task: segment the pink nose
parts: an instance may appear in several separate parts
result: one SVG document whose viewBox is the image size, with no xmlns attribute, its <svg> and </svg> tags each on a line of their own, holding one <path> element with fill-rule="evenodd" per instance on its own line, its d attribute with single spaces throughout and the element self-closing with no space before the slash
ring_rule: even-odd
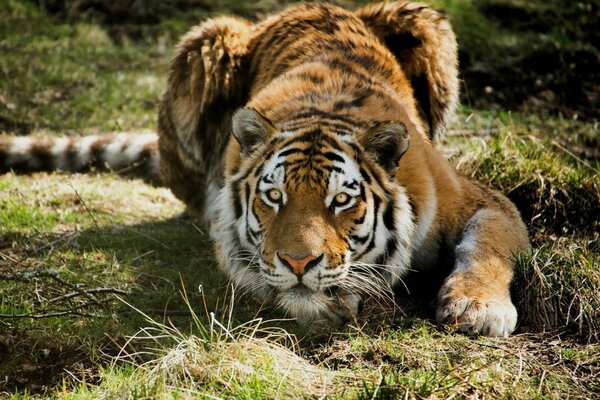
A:
<svg viewBox="0 0 600 400">
<path fill-rule="evenodd" d="M 316 265 L 322 259 L 323 255 L 316 257 L 311 255 L 303 257 L 294 257 L 287 254 L 281 256 L 277 256 L 283 261 L 284 265 L 288 266 L 296 275 L 301 276 L 305 274 L 310 269 Z"/>
</svg>

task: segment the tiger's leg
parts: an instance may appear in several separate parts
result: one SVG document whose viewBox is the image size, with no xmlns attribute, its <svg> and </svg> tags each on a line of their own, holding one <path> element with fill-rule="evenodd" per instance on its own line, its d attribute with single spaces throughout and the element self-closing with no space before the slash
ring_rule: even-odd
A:
<svg viewBox="0 0 600 400">
<path fill-rule="evenodd" d="M 488 336 L 508 336 L 515 328 L 517 320 L 517 311 L 511 300 L 509 287 L 513 277 L 515 258 L 518 253 L 529 249 L 527 231 L 515 207 L 510 204 L 508 211 L 491 208 L 482 208 L 470 218 L 455 249 L 456 260 L 452 273 L 447 277 L 438 294 L 436 317 L 438 323 L 454 324 L 461 330 L 478 332 Z"/>
<path fill-rule="evenodd" d="M 222 184 L 224 150 L 229 137 L 232 116 L 236 109 L 245 103 L 248 96 L 247 90 L 249 78 L 247 69 L 248 49 L 252 34 L 250 22 L 237 18 L 221 17 L 208 20 L 190 30 L 179 42 L 176 55 L 171 62 L 167 87 L 160 106 L 158 126 L 162 180 L 178 198 L 182 200 L 192 212 L 204 217 L 207 221 L 211 219 L 210 204 Z"/>
</svg>

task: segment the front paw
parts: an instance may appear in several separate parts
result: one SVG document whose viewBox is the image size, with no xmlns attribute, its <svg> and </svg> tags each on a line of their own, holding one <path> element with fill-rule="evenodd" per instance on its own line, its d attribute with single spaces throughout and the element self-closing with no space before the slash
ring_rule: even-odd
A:
<svg viewBox="0 0 600 400">
<path fill-rule="evenodd" d="M 514 331 L 517 321 L 517 312 L 508 295 L 503 296 L 494 291 L 492 285 L 486 287 L 473 281 L 461 274 L 454 274 L 447 278 L 438 295 L 437 302 L 436 319 L 438 323 L 457 326 L 460 331 L 470 331 L 483 334 L 487 336 L 506 337 Z"/>
<path fill-rule="evenodd" d="M 330 325 L 338 326 L 343 325 L 349 322 L 356 322 L 362 303 L 362 299 L 359 295 L 352 293 L 346 293 L 340 290 L 336 295 L 328 310 L 328 314 L 327 318 Z"/>
</svg>

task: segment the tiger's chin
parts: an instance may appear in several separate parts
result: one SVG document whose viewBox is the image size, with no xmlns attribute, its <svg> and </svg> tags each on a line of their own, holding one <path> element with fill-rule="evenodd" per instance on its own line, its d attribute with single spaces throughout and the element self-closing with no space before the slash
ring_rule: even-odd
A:
<svg viewBox="0 0 600 400">
<path fill-rule="evenodd" d="M 340 325 L 354 319 L 358 313 L 361 302 L 360 296 L 353 294 L 338 294 L 331 296 L 324 292 L 317 292 L 303 285 L 298 285 L 294 287 L 278 293 L 276 297 L 276 302 L 277 306 L 302 325 L 317 322 L 323 322 L 332 325 Z"/>
</svg>

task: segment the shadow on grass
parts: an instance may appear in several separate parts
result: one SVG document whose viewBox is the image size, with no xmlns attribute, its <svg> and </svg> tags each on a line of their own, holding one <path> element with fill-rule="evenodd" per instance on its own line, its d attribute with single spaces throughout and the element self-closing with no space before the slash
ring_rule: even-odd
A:
<svg viewBox="0 0 600 400">
<path fill-rule="evenodd" d="M 65 309 L 75 311 L 70 314 L 41 318 L 6 318 L 0 321 L 0 334 L 0 373 L 7 378 L 0 385 L 0 389 L 10 393 L 28 391 L 39 393 L 49 392 L 64 379 L 92 383 L 99 382 L 98 366 L 109 363 L 124 350 L 128 354 L 140 353 L 132 359 L 138 364 L 147 360 L 143 353 L 145 345 L 127 340 L 155 322 L 176 327 L 182 332 L 197 333 L 196 317 L 208 327 L 211 312 L 218 321 L 235 326 L 255 318 L 266 320 L 266 326 L 275 325 L 285 329 L 299 339 L 299 348 L 307 354 L 314 354 L 317 348 L 325 346 L 336 332 L 346 336 L 353 329 L 316 324 L 301 326 L 276 311 L 258 303 L 251 294 L 235 292 L 232 304 L 232 290 L 227 278 L 219 269 L 213 255 L 212 243 L 206 232 L 193 220 L 183 216 L 166 220 L 132 225 L 99 227 L 62 233 L 29 235 L 9 232 L 0 241 L 13 250 L 6 252 L 11 261 L 0 261 L 0 281 L 7 280 L 9 284 L 0 296 L 0 315 L 26 313 L 41 316 Z M 364 313 L 370 317 L 355 324 L 365 333 L 379 332 L 383 326 L 400 326 L 407 317 L 427 318 L 423 307 L 403 298 L 398 306 L 366 303 Z M 54 271 L 61 281 L 46 275 L 35 276 L 39 272 Z M 91 293 L 95 301 L 89 302 L 89 296 L 78 295 L 67 297 L 78 291 Z M 21 276 L 26 271 L 31 274 L 23 279 L 5 279 L 9 276 Z"/>
<path fill-rule="evenodd" d="M 212 243 L 193 220 L 180 217 L 163 221 L 124 226 L 109 226 L 55 234 L 42 233 L 33 236 L 10 232 L 4 234 L 1 240 L 0 275 L 3 287 L 0 296 L 0 332 L 0 371 L 5 379 L 0 384 L 0 392 L 30 391 L 36 393 L 47 391 L 71 375 L 73 379 L 93 383 L 98 379 L 97 366 L 111 361 L 130 337 L 151 323 L 139 310 L 156 322 L 176 326 L 184 331 L 193 331 L 191 309 L 201 318 L 207 318 L 207 312 L 214 311 L 217 316 L 226 311 L 229 287 L 226 277 L 219 271 L 212 255 Z M 236 305 L 236 316 L 243 320 L 246 307 Z M 39 317 L 7 318 L 12 314 L 31 314 Z M 189 306 L 185 301 L 183 293 L 189 298 Z M 140 348 L 128 348 L 129 353 Z M 56 278 L 47 274 L 56 273 Z"/>
</svg>

